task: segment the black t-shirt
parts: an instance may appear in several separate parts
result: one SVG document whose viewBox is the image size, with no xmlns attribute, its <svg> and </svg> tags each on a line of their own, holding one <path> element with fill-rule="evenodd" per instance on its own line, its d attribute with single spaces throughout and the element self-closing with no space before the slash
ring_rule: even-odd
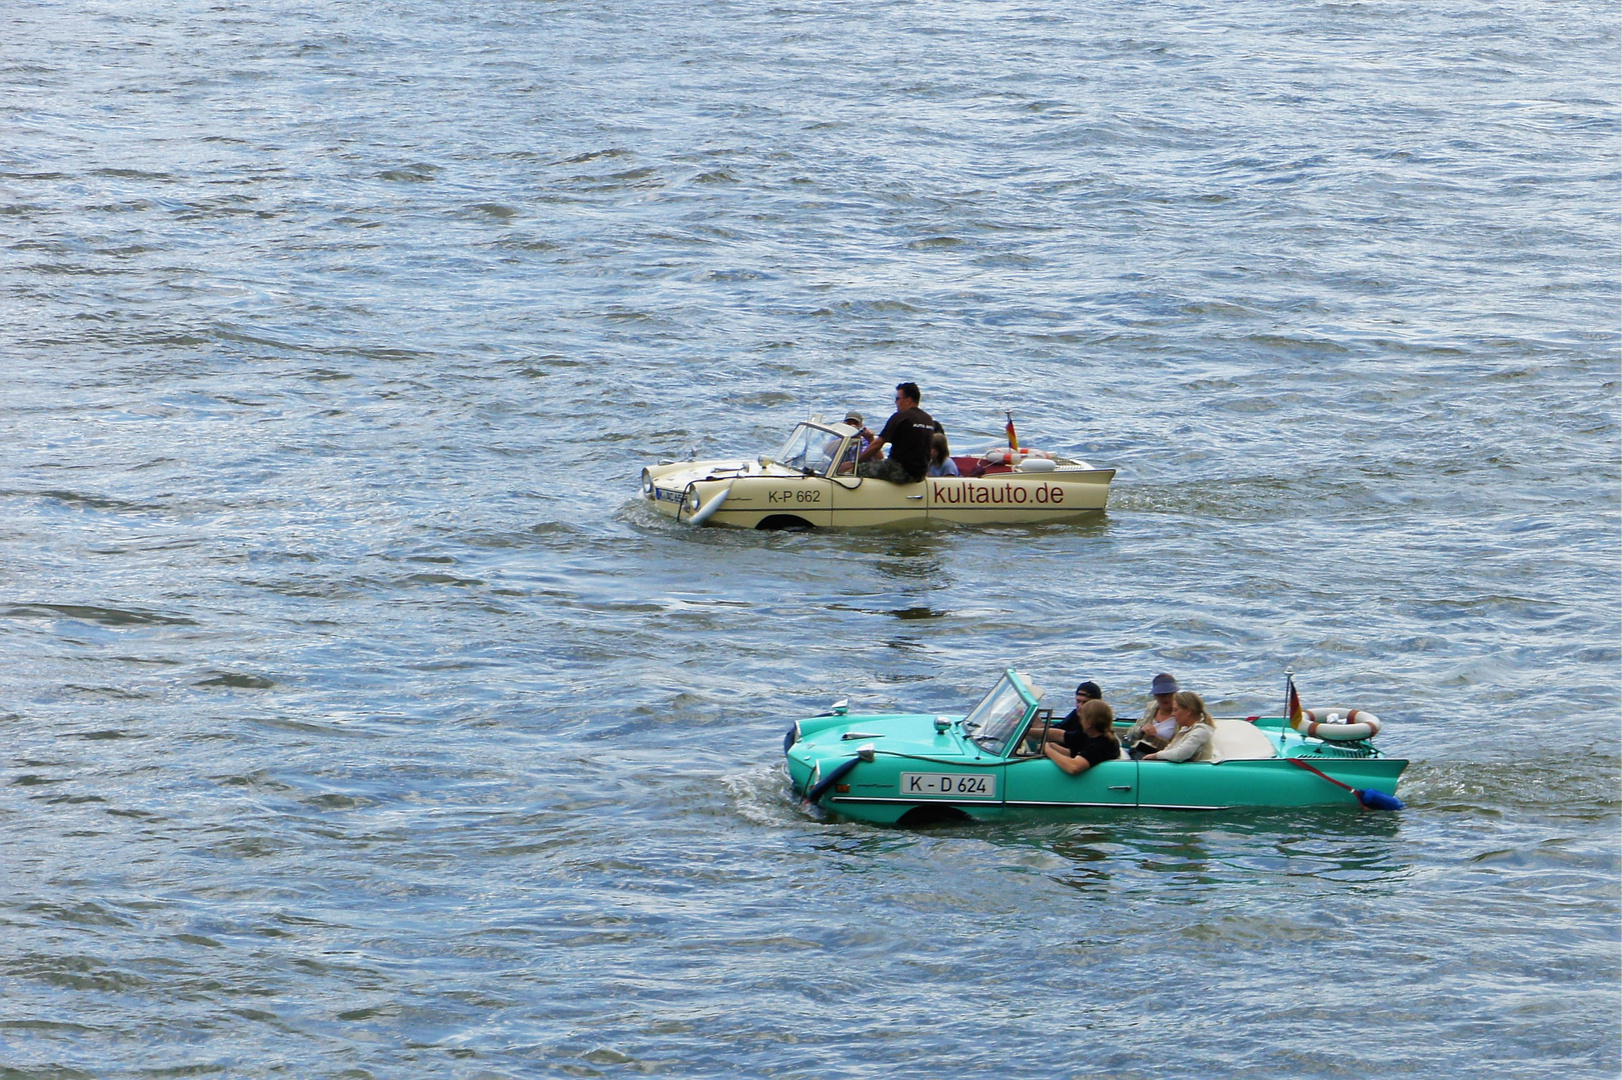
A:
<svg viewBox="0 0 1622 1080">
<path fill-rule="evenodd" d="M 1080 732 L 1080 722 L 1077 710 L 1073 710 L 1060 721 L 1053 726 L 1056 728 L 1068 732 Z"/>
<path fill-rule="evenodd" d="M 920 408 L 914 407 L 893 414 L 886 423 L 879 436 L 890 445 L 889 456 L 916 478 L 922 478 L 927 472 L 931 438 L 936 429 L 935 421 Z"/>
<path fill-rule="evenodd" d="M 1090 766 L 1095 766 L 1105 761 L 1118 759 L 1119 755 L 1119 744 L 1113 739 L 1106 736 L 1094 736 L 1078 731 L 1066 731 L 1063 745 L 1073 753 L 1086 759 Z"/>
</svg>

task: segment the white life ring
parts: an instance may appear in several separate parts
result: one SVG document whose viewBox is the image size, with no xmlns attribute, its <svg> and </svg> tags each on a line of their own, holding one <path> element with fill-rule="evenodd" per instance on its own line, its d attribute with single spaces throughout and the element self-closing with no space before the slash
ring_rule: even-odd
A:
<svg viewBox="0 0 1622 1080">
<path fill-rule="evenodd" d="M 1303 709 L 1300 719 L 1291 721 L 1291 727 L 1305 736 L 1334 741 L 1353 741 L 1373 738 L 1381 729 L 1381 722 L 1377 716 L 1367 711 L 1353 708 L 1327 708 L 1315 710 Z"/>
<path fill-rule="evenodd" d="M 979 459 L 984 463 L 994 465 L 998 464 L 1017 465 L 1026 460 L 1035 459 L 1052 460 L 1053 456 L 1050 452 L 1026 448 L 1015 449 L 1004 447 L 994 447 L 982 453 Z"/>
</svg>

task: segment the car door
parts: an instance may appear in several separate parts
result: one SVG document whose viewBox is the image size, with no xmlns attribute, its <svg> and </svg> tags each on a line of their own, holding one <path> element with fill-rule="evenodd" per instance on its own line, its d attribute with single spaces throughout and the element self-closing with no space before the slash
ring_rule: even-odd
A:
<svg viewBox="0 0 1622 1080">
<path fill-rule="evenodd" d="M 911 484 L 895 484 L 885 480 L 840 475 L 833 481 L 833 524 L 837 526 L 870 526 L 908 520 L 923 520 L 926 516 L 926 482 Z"/>
<path fill-rule="evenodd" d="M 1076 776 L 1070 776 L 1046 756 L 1010 761 L 1005 770 L 1005 803 L 1008 807 L 1047 808 L 1078 806 L 1134 806 L 1137 802 L 1138 762 L 1130 760 L 1105 761 Z"/>
<path fill-rule="evenodd" d="M 1185 809 L 1218 808 L 1232 805 L 1241 798 L 1231 780 L 1242 777 L 1242 769 L 1227 769 L 1221 764 L 1197 761 L 1185 762 L 1144 761 L 1140 763 L 1139 805 Z"/>
</svg>

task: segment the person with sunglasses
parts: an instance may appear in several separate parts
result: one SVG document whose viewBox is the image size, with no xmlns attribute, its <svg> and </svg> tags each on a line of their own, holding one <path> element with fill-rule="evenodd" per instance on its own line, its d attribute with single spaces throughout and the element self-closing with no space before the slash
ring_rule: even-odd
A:
<svg viewBox="0 0 1622 1080">
<path fill-rule="evenodd" d="M 931 416 L 920 408 L 921 389 L 911 381 L 898 384 L 895 397 L 896 411 L 862 454 L 857 469 L 857 475 L 902 484 L 917 483 L 924 478 L 928 470 L 931 439 L 938 426 Z M 886 459 L 878 457 L 887 444 L 891 449 Z"/>
</svg>

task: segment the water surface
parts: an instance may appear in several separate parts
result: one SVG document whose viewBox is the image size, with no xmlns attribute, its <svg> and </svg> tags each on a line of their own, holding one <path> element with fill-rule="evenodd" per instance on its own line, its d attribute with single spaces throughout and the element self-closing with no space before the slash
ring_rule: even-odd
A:
<svg viewBox="0 0 1622 1080">
<path fill-rule="evenodd" d="M 14 1077 L 257 1076 L 1373 1076 L 1612 1077 L 1619 1054 L 1619 844 L 1618 25 L 1609 5 L 1235 4 L 612 3 L 141 5 L 109 1 L 18 8 L 0 44 L 0 732 L 0 1064 Z M 1126 710 L 1168 669 L 1227 713 L 1276 710 L 1291 666 L 1309 703 L 1363 705 L 1387 719 L 1386 751 L 1410 759 L 1403 813 L 1137 814 L 907 832 L 820 821 L 794 804 L 780 772 L 782 729 L 842 696 L 856 708 L 961 711 L 1010 664 L 1029 671 L 1058 705 L 1086 677 Z M 804 415 L 855 408 L 881 422 L 895 382 L 911 378 L 962 452 L 997 441 L 1008 408 L 1029 443 L 1120 469 L 1107 515 L 1072 526 L 761 535 L 674 527 L 635 497 L 640 467 L 661 456 L 766 452 Z"/>
</svg>

